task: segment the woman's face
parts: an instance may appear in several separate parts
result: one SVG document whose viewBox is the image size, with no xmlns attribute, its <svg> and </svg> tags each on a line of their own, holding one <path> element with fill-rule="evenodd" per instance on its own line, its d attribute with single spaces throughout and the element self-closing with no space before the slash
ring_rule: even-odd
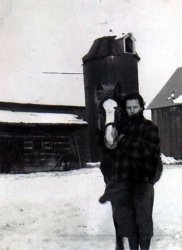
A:
<svg viewBox="0 0 182 250">
<path fill-rule="evenodd" d="M 142 109 L 138 100 L 139 99 L 130 99 L 132 100 L 127 100 L 126 103 L 126 111 L 129 117 L 134 115 L 137 114 L 141 109 L 142 111 Z"/>
</svg>

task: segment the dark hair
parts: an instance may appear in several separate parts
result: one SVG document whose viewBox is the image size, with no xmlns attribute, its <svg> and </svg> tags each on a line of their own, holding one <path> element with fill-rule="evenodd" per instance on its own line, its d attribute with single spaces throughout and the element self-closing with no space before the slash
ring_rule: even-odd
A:
<svg viewBox="0 0 182 250">
<path fill-rule="evenodd" d="M 126 101 L 129 100 L 137 99 L 138 100 L 140 105 L 143 111 L 144 109 L 145 103 L 142 96 L 138 93 L 131 93 L 123 97 L 121 101 L 121 104 L 125 110 L 126 108 Z"/>
</svg>

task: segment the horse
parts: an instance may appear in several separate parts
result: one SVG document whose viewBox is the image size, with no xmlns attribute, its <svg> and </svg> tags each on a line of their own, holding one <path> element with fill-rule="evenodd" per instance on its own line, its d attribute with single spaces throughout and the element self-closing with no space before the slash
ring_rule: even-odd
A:
<svg viewBox="0 0 182 250">
<path fill-rule="evenodd" d="M 111 86 L 109 89 L 107 85 L 104 89 L 104 85 L 101 87 L 103 88 L 102 95 L 98 96 L 101 98 L 98 100 L 98 128 L 100 140 L 101 154 L 101 160 L 100 169 L 102 173 L 106 185 L 112 181 L 113 172 L 116 159 L 115 153 L 117 149 L 117 141 L 119 137 L 118 131 L 123 119 L 124 121 L 125 116 L 124 112 L 121 107 L 119 100 L 121 98 L 118 91 L 118 84 Z M 116 250 L 120 250 L 124 249 L 123 238 L 118 233 L 118 227 L 116 222 L 113 217 L 114 227 L 115 227 L 116 243 Z M 113 210 L 113 205 L 111 201 L 112 208 Z"/>
<path fill-rule="evenodd" d="M 97 104 L 97 126 L 96 131 L 97 139 L 97 143 L 100 147 L 101 157 L 101 163 L 100 168 L 104 178 L 106 184 L 111 180 L 112 176 L 114 163 L 115 159 L 114 154 L 115 156 L 115 150 L 117 146 L 118 133 L 122 132 L 121 131 L 121 124 L 125 122 L 126 115 L 124 110 L 122 109 L 121 100 L 122 99 L 121 90 L 119 83 L 107 85 L 101 84 L 97 90 L 97 95 L 95 96 L 95 100 Z"/>
</svg>

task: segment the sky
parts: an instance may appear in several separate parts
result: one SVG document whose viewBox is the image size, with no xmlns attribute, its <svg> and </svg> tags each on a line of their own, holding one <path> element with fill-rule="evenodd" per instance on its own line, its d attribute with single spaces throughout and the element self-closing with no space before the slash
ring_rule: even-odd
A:
<svg viewBox="0 0 182 250">
<path fill-rule="evenodd" d="M 95 39 L 102 36 L 115 35 L 119 38 L 124 33 L 131 32 L 136 39 L 136 50 L 141 59 L 138 64 L 139 78 L 139 89 L 147 104 L 149 103 L 161 89 L 177 68 L 182 66 L 182 53 L 181 49 L 182 39 L 182 0 L 91 0 L 8 0 L 0 0 L 0 101 L 34 102 L 39 99 L 51 103 L 52 101 L 57 104 L 85 105 L 83 77 L 79 74 L 80 81 L 74 84 L 73 80 L 64 80 L 60 74 L 45 74 L 45 72 L 72 72 L 83 73 L 82 58 L 89 50 Z M 70 78 L 67 74 L 64 78 Z M 44 99 L 45 94 L 47 99 Z"/>
</svg>

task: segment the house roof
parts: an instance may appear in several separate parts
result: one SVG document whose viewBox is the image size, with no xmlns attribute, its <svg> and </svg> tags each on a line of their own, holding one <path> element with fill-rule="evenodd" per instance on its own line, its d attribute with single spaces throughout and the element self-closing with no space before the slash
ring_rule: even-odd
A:
<svg viewBox="0 0 182 250">
<path fill-rule="evenodd" d="M 29 124 L 87 124 L 87 122 L 82 120 L 83 119 L 78 119 L 77 115 L 69 114 L 52 113 L 48 113 L 24 112 L 17 112 L 4 110 L 0 110 L 0 123 L 15 123 L 20 124 L 18 123 Z"/>
<path fill-rule="evenodd" d="M 152 101 L 147 108 L 148 109 L 154 109 L 158 108 L 174 106 L 178 105 L 182 105 L 182 102 L 178 101 L 182 99 L 180 97 L 182 94 L 182 67 L 179 67 L 170 78 L 161 90 Z"/>
<path fill-rule="evenodd" d="M 6 102 L 27 104 L 50 105 L 76 106 L 85 107 L 84 83 L 83 78 L 83 74 L 52 72 L 33 72 L 35 73 L 27 72 L 11 72 L 8 77 L 1 71 L 0 88 L 1 86 L 0 97 L 0 102 Z"/>
</svg>

